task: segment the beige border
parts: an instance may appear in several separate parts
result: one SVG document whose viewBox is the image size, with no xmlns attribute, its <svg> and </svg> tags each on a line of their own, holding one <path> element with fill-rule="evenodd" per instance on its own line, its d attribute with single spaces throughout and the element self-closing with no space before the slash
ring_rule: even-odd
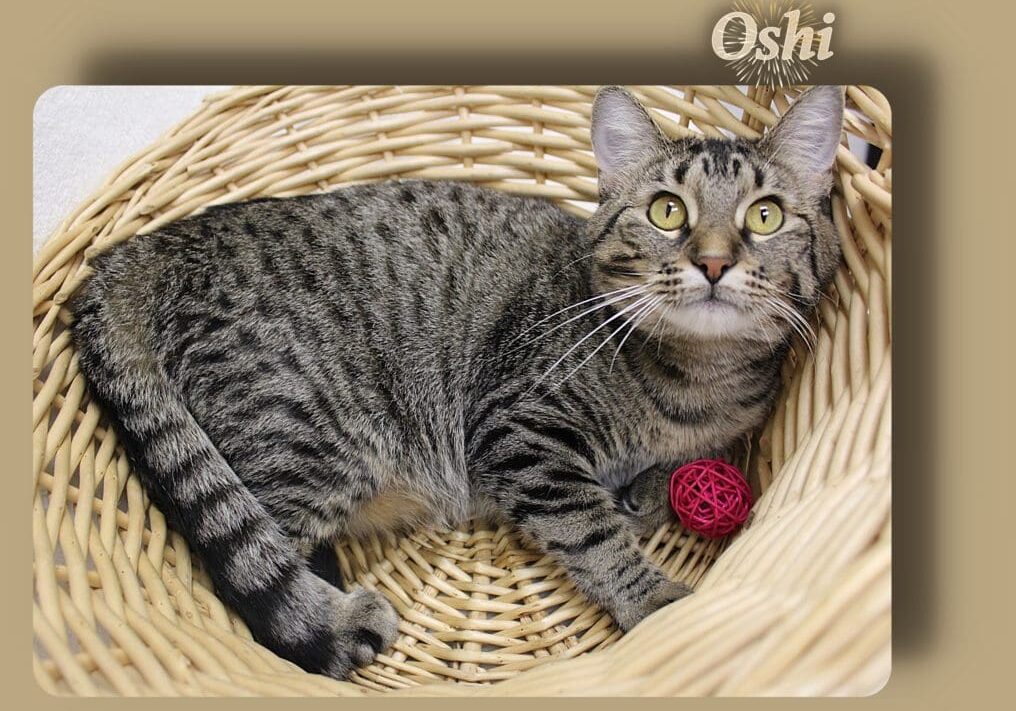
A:
<svg viewBox="0 0 1016 711">
<path fill-rule="evenodd" d="M 893 677 L 884 691 L 864 703 L 874 706 L 916 705 L 919 709 L 991 706 L 1010 696 L 1012 555 L 1004 528 L 1014 485 L 1007 467 L 1005 394 L 1012 392 L 1012 336 L 998 328 L 1007 306 L 1013 248 L 1008 196 L 1011 144 L 1005 136 L 1014 102 L 999 79 L 1010 18 L 981 0 L 935 6 L 914 1 L 856 0 L 838 11 L 832 58 L 812 74 L 814 83 L 870 83 L 884 90 L 894 105 L 897 162 L 908 178 L 898 187 L 896 255 L 896 512 L 896 642 Z M 46 87 L 64 83 L 118 83 L 454 81 L 730 82 L 730 73 L 708 50 L 709 28 L 728 3 L 625 0 L 611 16 L 589 2 L 566 7 L 525 0 L 491 6 L 487 15 L 446 2 L 356 7 L 291 0 L 284 5 L 244 6 L 240 23 L 236 8 L 182 0 L 170 4 L 46 2 L 18 9 L 25 14 L 2 44 L 6 74 L 3 191 L 7 209 L 10 258 L 2 262 L 7 332 L 29 334 L 27 323 L 30 212 L 31 106 Z M 29 483 L 16 475 L 29 469 L 29 429 L 22 405 L 29 398 L 29 350 L 11 346 L 3 370 L 9 398 L 0 420 L 13 488 L 4 503 L 5 565 L 16 580 L 30 565 L 28 516 L 22 503 Z M 34 687 L 26 647 L 30 638 L 26 587 L 14 583 L 4 590 L 8 622 L 3 645 L 7 700 L 45 707 L 75 703 L 46 698 Z"/>
</svg>

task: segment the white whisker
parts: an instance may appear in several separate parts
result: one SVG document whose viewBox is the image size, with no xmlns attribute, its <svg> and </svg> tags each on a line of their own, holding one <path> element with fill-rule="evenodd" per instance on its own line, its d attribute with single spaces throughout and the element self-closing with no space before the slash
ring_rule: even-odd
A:
<svg viewBox="0 0 1016 711">
<path fill-rule="evenodd" d="M 574 344 L 534 383 L 533 387 L 539 384 L 573 352 L 583 343 L 608 324 L 635 308 L 640 307 L 653 296 L 642 296 L 641 298 L 625 307 L 599 325 Z"/>
<path fill-rule="evenodd" d="M 775 298 L 767 296 L 762 296 L 764 303 L 769 306 L 772 313 L 782 318 L 803 341 L 813 357 L 814 353 L 813 341 L 817 342 L 817 338 L 812 328 L 807 322 L 798 312 L 779 300 Z"/>
<path fill-rule="evenodd" d="M 628 319 L 612 332 L 588 355 L 573 369 L 554 386 L 559 387 L 586 364 L 591 359 L 627 325 Z M 654 297 L 648 296 L 624 310 L 626 311 L 631 310 L 632 307 L 644 302 L 645 299 L 651 299 Z M 606 325 L 609 321 L 609 320 L 600 326 Z M 625 312 L 619 312 L 618 316 Z M 591 337 L 592 333 L 589 334 Z"/>
<path fill-rule="evenodd" d="M 630 319 L 626 323 L 631 322 L 631 326 L 619 344 L 611 360 L 608 373 L 611 373 L 615 362 L 624 344 L 641 322 L 653 312 L 666 298 L 662 296 L 659 296 L 644 307 Z"/>
<path fill-rule="evenodd" d="M 789 318 L 797 322 L 803 330 L 805 330 L 810 337 L 812 343 L 817 343 L 817 335 L 809 322 L 795 309 L 777 299 L 776 302 L 779 306 L 785 310 Z"/>
<path fill-rule="evenodd" d="M 754 307 L 748 310 L 749 314 L 753 317 L 759 328 L 763 332 L 767 346 L 770 348 L 771 355 L 775 355 L 775 349 L 773 345 L 773 339 L 770 330 L 766 328 L 760 308 Z"/>
<path fill-rule="evenodd" d="M 643 348 L 648 344 L 657 328 L 662 324 L 665 313 L 665 310 L 661 310 L 659 316 L 643 342 L 642 347 Z M 661 345 L 662 343 L 662 335 L 663 331 L 661 329 L 660 334 Z M 664 297 L 664 301 L 666 301 L 666 297 Z M 659 346 L 658 348 L 658 354 L 659 352 Z"/>
<path fill-rule="evenodd" d="M 559 310 L 542 319 L 515 336 L 506 346 L 509 346 L 527 333 L 555 316 L 593 301 L 603 299 L 607 300 L 576 315 L 518 347 L 523 347 L 537 341 L 573 321 L 607 306 L 637 295 L 647 287 L 644 285 L 631 286 L 589 298 Z"/>
<path fill-rule="evenodd" d="M 569 262 L 557 272 L 554 274 L 554 278 L 558 276 L 570 267 L 580 261 L 593 257 L 594 253 L 591 252 L 575 259 Z"/>
</svg>

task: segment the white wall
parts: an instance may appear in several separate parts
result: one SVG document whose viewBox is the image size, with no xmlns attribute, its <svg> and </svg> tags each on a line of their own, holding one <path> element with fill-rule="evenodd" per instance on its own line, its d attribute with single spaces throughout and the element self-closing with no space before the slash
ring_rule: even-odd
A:
<svg viewBox="0 0 1016 711">
<path fill-rule="evenodd" d="M 170 128 L 196 111 L 203 97 L 227 87 L 207 86 L 156 87 L 152 86 L 59 86 L 47 90 L 37 101 L 34 112 L 33 203 L 33 253 L 37 253 L 40 246 L 59 225 L 61 220 L 99 188 L 117 166 L 128 158 L 151 144 Z"/>
</svg>

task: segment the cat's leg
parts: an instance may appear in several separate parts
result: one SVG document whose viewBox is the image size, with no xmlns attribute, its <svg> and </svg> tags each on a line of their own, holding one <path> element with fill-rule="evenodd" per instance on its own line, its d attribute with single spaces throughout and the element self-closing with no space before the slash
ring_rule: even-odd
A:
<svg viewBox="0 0 1016 711">
<path fill-rule="evenodd" d="M 669 494 L 669 483 L 673 472 L 680 463 L 655 465 L 639 473 L 626 485 L 613 492 L 616 506 L 630 522 L 636 535 L 649 536 L 662 526 L 675 522 L 677 517 L 670 505 Z"/>
<path fill-rule="evenodd" d="M 133 387 L 136 380 L 161 396 L 149 401 L 120 399 L 118 410 L 125 413 L 116 425 L 130 457 L 153 502 L 161 509 L 174 529 L 181 532 L 205 564 L 220 598 L 241 616 L 258 642 L 307 670 L 343 679 L 356 667 L 368 663 L 395 639 L 398 619 L 390 604 L 378 593 L 360 588 L 347 594 L 314 574 L 290 533 L 242 480 L 220 453 L 182 402 L 175 401 L 168 386 L 158 393 L 159 381 L 141 381 L 142 373 L 95 391 L 108 402 L 120 393 L 115 388 Z"/>
<path fill-rule="evenodd" d="M 368 496 L 374 489 L 367 476 L 354 476 L 353 470 L 336 468 L 321 457 L 307 455 L 299 446 L 310 441 L 310 433 L 296 428 L 302 424 L 289 422 L 286 437 L 269 430 L 252 428 L 248 439 L 233 438 L 225 448 L 225 455 L 236 469 L 246 488 L 285 539 L 287 547 L 298 560 L 289 564 L 299 568 L 299 591 L 286 596 L 286 605 L 311 610 L 290 616 L 313 615 L 317 642 L 304 646 L 310 650 L 317 646 L 323 650 L 324 661 L 316 660 L 310 651 L 297 650 L 292 655 L 279 652 L 309 671 L 319 671 L 341 679 L 356 667 L 369 663 L 393 642 L 397 633 L 398 617 L 388 600 L 378 592 L 358 587 L 345 591 L 332 544 L 358 495 Z M 255 609 L 253 623 L 245 617 L 257 639 L 256 627 L 263 624 L 262 615 Z M 263 568 L 271 563 L 266 555 L 252 563 Z M 258 640 L 274 649 L 272 635 Z M 358 489 L 348 482 L 358 479 L 363 487 Z"/>
<path fill-rule="evenodd" d="M 481 428 L 472 447 L 472 478 L 477 493 L 561 562 L 584 594 L 610 612 L 621 629 L 628 630 L 663 605 L 690 594 L 690 587 L 671 580 L 640 551 L 631 523 L 617 509 L 612 495 L 590 476 L 589 463 L 568 444 L 583 442 L 581 434 L 557 426 L 551 437 L 518 420 L 504 419 Z"/>
<path fill-rule="evenodd" d="M 345 591 L 333 543 L 321 537 L 320 528 L 307 523 L 316 519 L 307 512 L 296 514 L 298 498 L 269 497 L 258 487 L 252 491 L 270 519 L 275 521 L 286 542 L 286 548 L 294 553 L 299 562 L 286 561 L 296 569 L 291 591 L 283 597 L 285 605 L 294 609 L 282 612 L 288 618 L 275 623 L 273 631 L 262 640 L 257 632 L 264 624 L 265 619 L 247 620 L 261 642 L 307 669 L 343 679 L 355 668 L 366 665 L 393 643 L 397 635 L 398 617 L 390 602 L 378 592 L 360 587 Z M 302 647 L 291 652 L 279 641 L 288 634 L 299 639 Z M 270 561 L 257 561 L 257 565 L 267 574 Z M 314 630 L 293 635 L 293 631 L 313 625 Z"/>
<path fill-rule="evenodd" d="M 377 592 L 361 588 L 346 592 L 316 574 L 293 535 L 237 477 L 209 443 L 203 441 L 198 456 L 169 470 L 182 472 L 167 497 L 152 485 L 153 497 L 176 529 L 185 531 L 194 550 L 203 558 L 219 596 L 243 618 L 257 641 L 308 671 L 345 679 L 356 667 L 366 665 L 395 640 L 398 618 L 390 603 Z M 197 437 L 200 431 L 192 427 L 190 431 Z"/>
<path fill-rule="evenodd" d="M 234 543 L 220 539 L 220 547 L 214 555 L 202 550 L 205 559 L 215 564 L 211 570 L 218 594 L 242 616 L 259 642 L 309 671 L 344 679 L 357 667 L 367 665 L 394 641 L 397 633 L 398 617 L 388 600 L 377 592 L 362 588 L 345 591 L 332 544 L 294 534 L 265 504 L 245 489 L 236 489 L 242 498 L 251 497 L 246 507 L 252 520 L 245 534 Z"/>
<path fill-rule="evenodd" d="M 258 642 L 309 671 L 344 680 L 355 668 L 368 664 L 393 642 L 397 633 L 398 617 L 390 603 L 380 593 L 359 587 L 345 593 L 341 588 L 341 576 L 330 545 L 331 571 L 327 564 L 325 551 L 319 545 L 306 554 L 306 547 L 245 487 L 239 485 L 196 502 L 186 515 L 193 516 L 200 506 L 199 525 L 194 534 L 195 547 L 204 559 L 221 598 L 241 615 Z"/>
<path fill-rule="evenodd" d="M 303 660 L 314 656 L 314 652 L 301 654 L 284 654 L 310 671 L 317 671 L 339 679 L 345 679 L 354 668 L 367 665 L 394 641 L 397 633 L 398 617 L 391 605 L 380 593 L 363 588 L 356 588 L 349 592 L 341 590 L 342 579 L 333 555 L 331 565 L 317 566 L 315 559 L 323 558 L 320 547 L 306 563 L 292 588 L 293 597 L 301 597 L 300 601 L 293 600 L 295 608 L 311 608 L 310 615 L 302 612 L 293 620 L 295 629 L 307 624 L 303 617 L 314 617 L 325 629 L 311 644 L 318 644 L 325 653 L 322 665 L 317 670 Z M 297 638 L 306 646 L 308 636 L 301 633 Z"/>
</svg>

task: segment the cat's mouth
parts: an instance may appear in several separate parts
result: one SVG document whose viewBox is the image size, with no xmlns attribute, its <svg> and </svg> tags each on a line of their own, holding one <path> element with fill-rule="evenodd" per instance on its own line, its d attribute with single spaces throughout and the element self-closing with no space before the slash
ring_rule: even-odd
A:
<svg viewBox="0 0 1016 711">
<path fill-rule="evenodd" d="M 714 285 L 709 292 L 692 305 L 698 305 L 704 308 L 711 309 L 734 308 L 738 308 L 738 306 L 724 297 L 719 293 L 717 288 Z"/>
<path fill-rule="evenodd" d="M 718 337 L 742 334 L 753 327 L 754 322 L 749 313 L 739 304 L 724 295 L 718 290 L 713 288 L 706 290 L 698 297 L 668 307 L 666 317 L 671 326 L 683 333 L 701 337 Z"/>
<path fill-rule="evenodd" d="M 717 296 L 710 296 L 691 303 L 677 307 L 682 308 L 696 310 L 702 313 L 711 315 L 717 318 L 722 318 L 726 315 L 730 315 L 742 312 L 742 308 L 738 305 L 732 302 Z"/>
<path fill-rule="evenodd" d="M 712 285 L 698 289 L 689 297 L 682 300 L 677 308 L 696 308 L 709 312 L 718 313 L 728 310 L 734 310 L 739 311 L 743 310 L 737 299 L 733 298 L 729 288 L 722 288 L 718 285 Z"/>
</svg>

